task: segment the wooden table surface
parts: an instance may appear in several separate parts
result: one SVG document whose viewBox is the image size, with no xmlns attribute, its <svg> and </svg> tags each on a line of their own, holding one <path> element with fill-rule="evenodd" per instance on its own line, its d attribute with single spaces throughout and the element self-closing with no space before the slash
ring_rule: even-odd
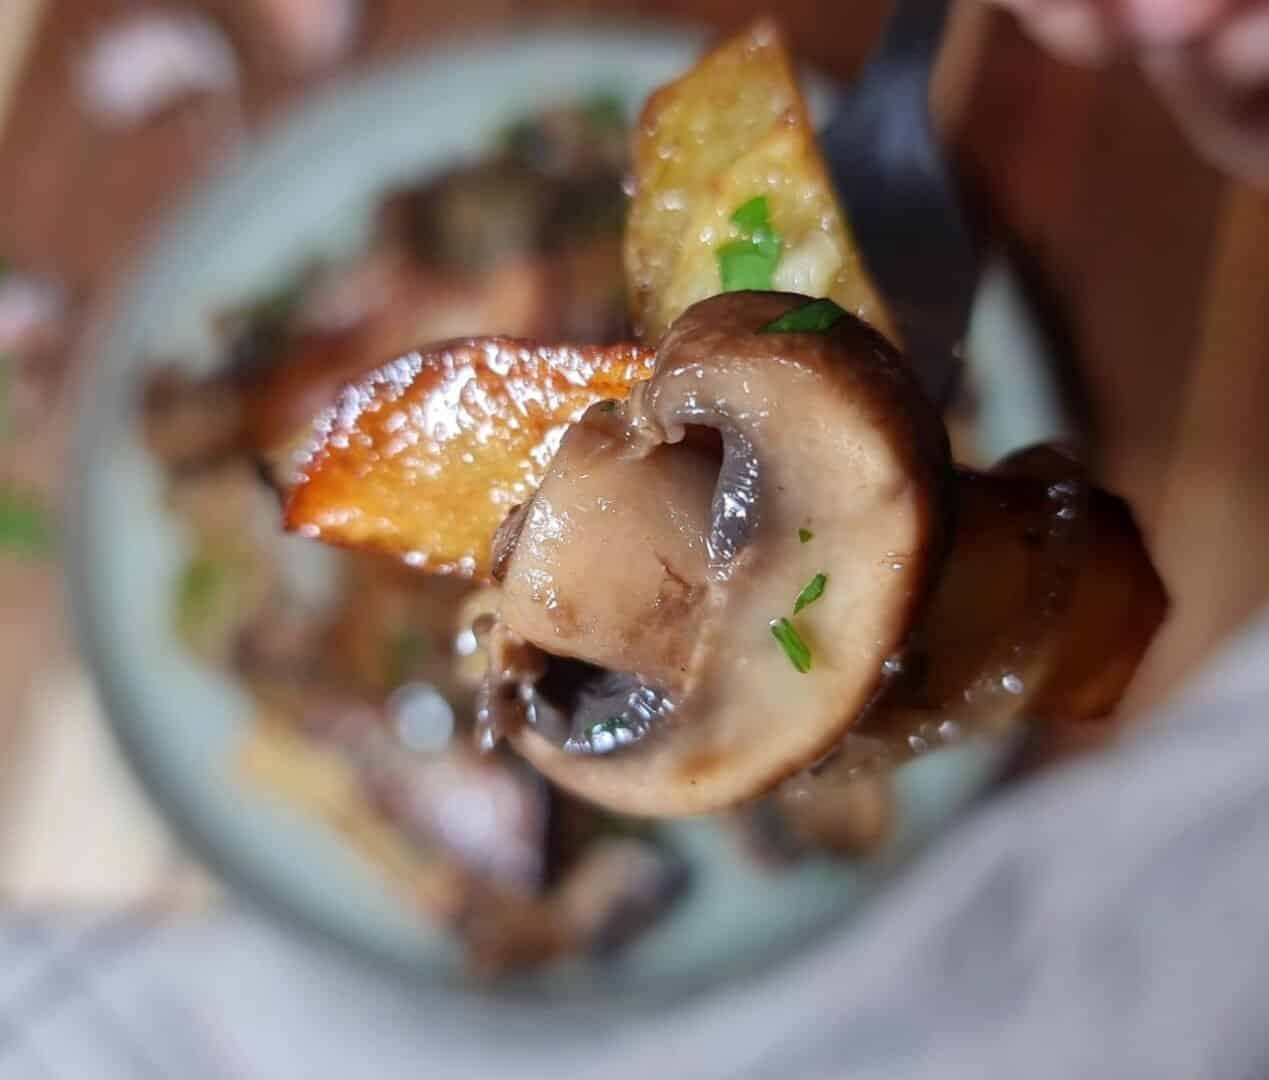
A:
<svg viewBox="0 0 1269 1080">
<path fill-rule="evenodd" d="M 1269 597 L 1269 422 L 1269 198 L 1225 180 L 1195 158 L 1136 72 L 1124 68 L 1095 73 L 1064 66 L 1034 49 L 1007 17 L 961 0 L 940 85 L 943 111 L 969 185 L 1007 235 L 1062 334 L 1067 358 L 1096 426 L 1096 466 L 1101 478 L 1133 501 L 1173 595 L 1175 610 L 1133 692 L 1137 703 L 1156 699 Z M 0 250 L 15 263 L 61 276 L 91 294 L 111 282 L 162 205 L 227 149 L 238 130 L 238 115 L 213 104 L 178 113 L 126 134 L 106 131 L 83 114 L 73 91 L 74 64 L 92 35 L 121 11 L 148 6 L 133 0 L 44 0 L 45 10 L 19 78 L 0 141 Z M 410 0 L 369 0 L 369 31 L 352 64 L 540 13 L 632 14 L 691 18 L 723 30 L 776 5 L 728 0 L 654 0 L 642 5 L 467 0 L 461 7 Z M 883 0 L 794 0 L 777 6 L 802 56 L 841 76 L 855 72 L 884 11 Z M 246 126 L 256 128 L 306 88 L 271 71 L 259 50 L 247 53 Z M 233 0 L 204 0 L 237 32 L 242 6 Z"/>
</svg>

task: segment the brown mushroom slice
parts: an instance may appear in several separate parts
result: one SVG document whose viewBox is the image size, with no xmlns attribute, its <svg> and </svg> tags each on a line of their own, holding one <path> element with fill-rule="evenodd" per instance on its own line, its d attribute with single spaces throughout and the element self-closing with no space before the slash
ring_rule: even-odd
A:
<svg viewBox="0 0 1269 1080">
<path fill-rule="evenodd" d="M 1127 506 L 1121 499 L 1090 485 L 1078 464 L 1049 449 L 1037 448 L 1004 461 L 990 473 L 962 472 L 958 479 L 957 531 L 947 565 L 893 685 L 861 727 L 879 748 L 875 763 L 888 769 L 914 756 L 974 734 L 1000 735 L 1026 719 L 1030 738 L 1051 747 L 1086 741 L 1118 703 L 1167 610 L 1169 600 Z"/>
<path fill-rule="evenodd" d="M 683 816 L 715 810 L 754 796 L 829 751 L 873 698 L 886 679 L 885 661 L 904 645 L 942 559 L 950 468 L 944 431 L 898 356 L 880 335 L 848 316 L 824 333 L 770 333 L 765 327 L 809 300 L 787 293 L 731 293 L 699 302 L 678 319 L 659 348 L 656 372 L 623 408 L 593 409 L 567 434 L 543 484 L 508 532 L 495 559 L 503 579 L 502 626 L 548 655 L 544 676 L 518 688 L 531 720 L 512 736 L 518 749 L 543 773 L 566 789 L 622 812 Z M 812 652 L 809 670 L 800 671 L 773 636 L 772 621 L 791 615 L 798 593 L 819 573 L 828 577 L 821 597 L 796 616 L 796 629 Z"/>
</svg>

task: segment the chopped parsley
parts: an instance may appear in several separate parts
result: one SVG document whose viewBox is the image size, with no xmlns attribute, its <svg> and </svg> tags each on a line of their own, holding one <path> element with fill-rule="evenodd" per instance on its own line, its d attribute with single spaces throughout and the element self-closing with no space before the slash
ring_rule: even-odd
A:
<svg viewBox="0 0 1269 1080">
<path fill-rule="evenodd" d="M 625 105 L 620 95 L 613 92 L 601 92 L 590 97 L 582 105 L 582 114 L 592 129 L 598 133 L 620 132 L 625 129 L 627 121 Z"/>
<path fill-rule="evenodd" d="M 738 207 L 731 216 L 731 221 L 746 233 L 752 234 L 765 229 L 769 229 L 769 205 L 766 196 L 756 196 Z"/>
<path fill-rule="evenodd" d="M 663 846 L 667 844 L 668 839 L 663 828 L 656 823 L 656 819 L 646 818 L 630 818 L 595 810 L 593 814 L 592 828 L 596 837 L 611 837 L 615 839 L 637 839 Z"/>
<path fill-rule="evenodd" d="M 568 152 L 569 135 L 560 133 L 553 122 L 553 115 L 562 111 L 579 123 L 575 137 L 593 145 L 623 134 L 628 126 L 628 112 L 624 95 L 611 90 L 601 90 L 563 108 L 548 108 L 518 117 L 505 124 L 498 133 L 496 143 L 502 151 L 532 168 L 552 172 L 558 170 L 561 154 Z"/>
<path fill-rule="evenodd" d="M 311 268 L 306 267 L 283 282 L 271 292 L 262 296 L 253 309 L 253 316 L 262 322 L 272 326 L 284 324 L 295 313 L 312 283 L 312 276 Z"/>
<path fill-rule="evenodd" d="M 56 545 L 56 528 L 52 517 L 44 505 L 33 497 L 16 491 L 0 489 L 0 550 L 27 556 L 40 556 L 49 553 Z"/>
<path fill-rule="evenodd" d="M 794 607 L 794 614 L 798 613 L 806 607 L 818 600 L 823 594 L 827 581 L 827 575 L 823 573 L 817 573 L 801 591 L 796 599 Z"/>
<path fill-rule="evenodd" d="M 6 437 L 12 434 L 14 423 L 11 404 L 14 370 L 14 359 L 8 354 L 0 352 L 0 438 Z"/>
<path fill-rule="evenodd" d="M 771 620 L 770 627 L 772 634 L 796 670 L 801 673 L 808 673 L 811 668 L 812 660 L 810 648 L 787 618 Z"/>
<path fill-rule="evenodd" d="M 227 349 L 230 369 L 240 372 L 249 372 L 268 362 L 286 336 L 288 324 L 310 292 L 321 271 L 321 261 L 312 260 L 289 271 L 270 289 L 231 309 L 217 319 L 227 336 Z"/>
<path fill-rule="evenodd" d="M 228 579 L 226 568 L 220 561 L 206 556 L 197 556 L 187 563 L 177 584 L 176 621 L 182 637 L 192 640 L 206 627 L 219 607 Z"/>
<path fill-rule="evenodd" d="M 810 672 L 812 657 L 810 648 L 789 619 L 782 617 L 768 623 L 772 634 L 796 670 L 804 674 Z M 829 577 L 824 573 L 817 573 L 798 595 L 794 603 L 793 614 L 797 614 L 822 596 Z M 799 528 L 798 533 L 801 544 L 807 542 L 814 536 L 809 529 Z"/>
<path fill-rule="evenodd" d="M 784 332 L 826 333 L 848 314 L 831 299 L 824 298 L 813 300 L 788 312 L 761 328 L 760 333 Z"/>
<path fill-rule="evenodd" d="M 539 125 L 534 119 L 522 118 L 506 124 L 497 135 L 496 144 L 505 152 L 521 161 L 531 163 L 542 156 L 546 138 Z"/>
<path fill-rule="evenodd" d="M 740 237 L 723 245 L 715 251 L 723 292 L 744 290 L 770 290 L 773 286 L 773 276 L 780 257 L 782 242 L 780 235 L 771 227 L 767 196 L 757 196 L 740 205 L 733 213 L 730 220 L 740 232 Z"/>
<path fill-rule="evenodd" d="M 593 741 L 597 736 L 604 735 L 612 736 L 615 740 L 618 731 L 629 726 L 627 719 L 622 715 L 618 714 L 592 724 L 585 729 L 585 735 L 588 741 Z"/>
<path fill-rule="evenodd" d="M 427 637 L 415 627 L 404 627 L 391 637 L 388 643 L 387 658 L 387 671 L 389 682 L 394 686 L 402 685 L 418 674 L 420 665 L 429 651 L 429 642 Z"/>
<path fill-rule="evenodd" d="M 600 403 L 600 409 L 604 412 L 615 412 L 618 406 L 617 400 L 605 400 Z"/>
<path fill-rule="evenodd" d="M 804 528 L 798 528 L 798 535 L 800 543 L 804 544 L 813 539 L 814 535 L 810 529 Z"/>
</svg>

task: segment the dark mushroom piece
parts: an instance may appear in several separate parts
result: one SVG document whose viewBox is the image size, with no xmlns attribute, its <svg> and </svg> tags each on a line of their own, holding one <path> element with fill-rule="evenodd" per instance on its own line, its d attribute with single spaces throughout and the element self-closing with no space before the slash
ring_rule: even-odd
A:
<svg viewBox="0 0 1269 1080">
<path fill-rule="evenodd" d="M 1012 729 L 1024 717 L 1030 753 L 1050 757 L 1102 741 L 1116 732 L 1106 718 L 1114 712 L 1168 608 L 1168 593 L 1152 564 L 1131 511 L 1123 500 L 1092 485 L 1079 464 L 1050 448 L 1038 447 L 1010 456 L 988 473 L 964 471 L 958 477 L 957 530 L 947 566 L 886 697 L 865 719 L 860 730 L 879 750 L 872 763 L 892 766 L 970 735 L 1000 735 Z"/>
<path fill-rule="evenodd" d="M 540 488 L 501 532 L 494 559 L 503 585 L 500 621 L 494 632 L 490 713 L 528 721 L 508 728 L 518 750 L 560 786 L 617 810 L 653 816 L 709 812 L 752 797 L 829 752 L 885 685 L 888 659 L 905 645 L 942 562 L 953 477 L 943 427 L 894 350 L 875 332 L 849 316 L 821 333 L 768 332 L 769 324 L 809 300 L 780 293 L 731 293 L 700 302 L 678 319 L 661 344 L 655 374 L 623 405 L 596 405 L 567 434 Z M 812 655 L 795 664 L 772 634 L 772 622 L 791 614 L 796 596 L 819 573 L 829 579 L 816 603 L 797 616 L 797 630 Z"/>
</svg>

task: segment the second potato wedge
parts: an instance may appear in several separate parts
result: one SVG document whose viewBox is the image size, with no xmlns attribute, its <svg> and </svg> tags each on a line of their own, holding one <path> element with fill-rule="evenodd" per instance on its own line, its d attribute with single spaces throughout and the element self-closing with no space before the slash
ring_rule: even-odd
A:
<svg viewBox="0 0 1269 1080">
<path fill-rule="evenodd" d="M 625 263 L 632 311 L 642 340 L 652 345 L 689 305 L 723 291 L 717 260 L 718 249 L 739 237 L 733 213 L 753 198 L 764 197 L 781 247 L 772 282 L 766 287 L 828 297 L 897 342 L 889 315 L 858 254 L 817 145 L 808 109 L 798 86 L 789 52 L 775 24 L 761 19 L 702 58 L 687 74 L 653 94 L 640 119 L 634 145 L 635 190 L 625 237 Z"/>
<path fill-rule="evenodd" d="M 651 375 L 655 352 L 635 345 L 545 347 L 510 338 L 492 337 L 444 343 L 390 362 L 344 390 L 335 406 L 319 419 L 313 446 L 300 466 L 284 512 L 286 527 L 329 543 L 397 554 L 415 567 L 488 578 L 493 534 L 509 510 L 533 492 L 566 427 L 598 400 L 625 400 L 634 384 Z"/>
</svg>

